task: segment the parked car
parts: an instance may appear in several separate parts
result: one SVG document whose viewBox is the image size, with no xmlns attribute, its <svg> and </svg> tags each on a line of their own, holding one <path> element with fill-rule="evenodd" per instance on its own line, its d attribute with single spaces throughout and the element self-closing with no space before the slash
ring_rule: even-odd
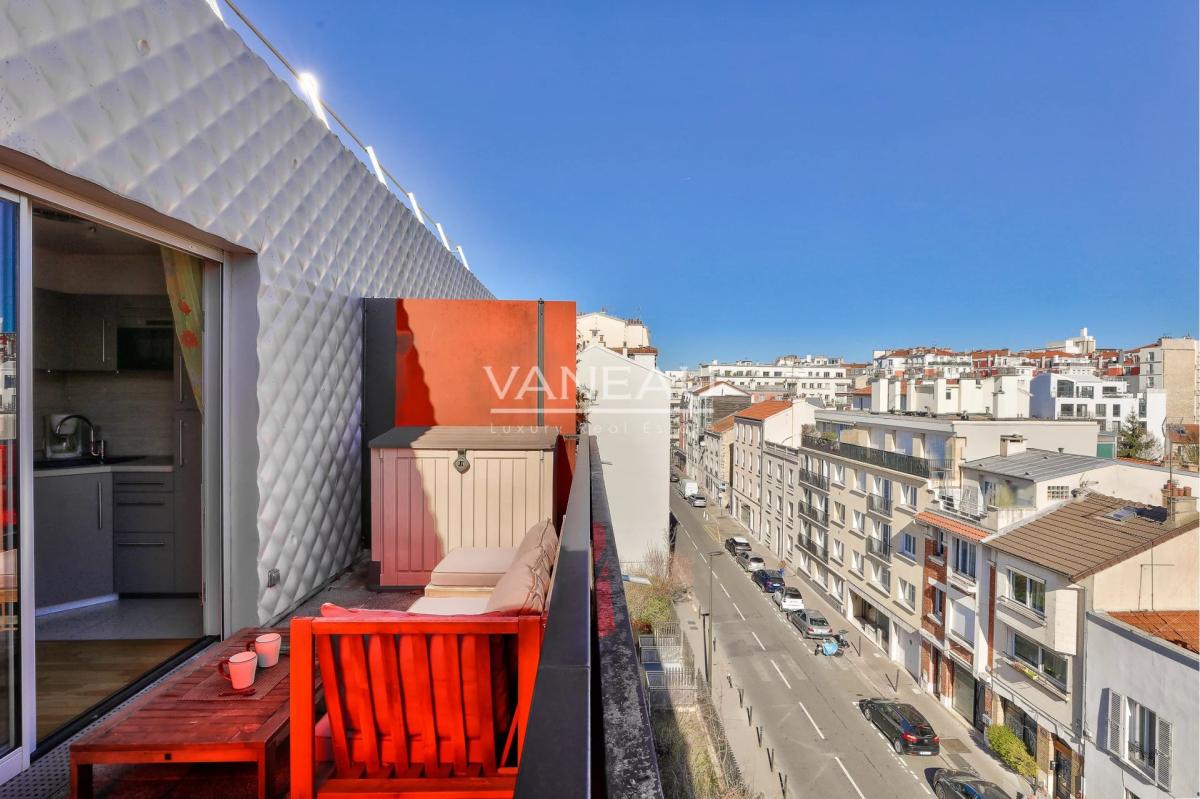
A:
<svg viewBox="0 0 1200 799">
<path fill-rule="evenodd" d="M 736 556 L 739 552 L 746 551 L 750 551 L 751 546 L 747 539 L 739 536 L 736 536 L 725 539 L 724 546 L 729 553 Z"/>
<path fill-rule="evenodd" d="M 864 699 L 859 705 L 865 717 L 875 725 L 891 743 L 894 750 L 899 754 L 938 755 L 940 750 L 940 740 L 929 723 L 919 711 L 910 704 L 882 699 Z"/>
<path fill-rule="evenodd" d="M 703 495 L 693 495 L 688 500 L 692 507 L 703 508 L 707 506 L 706 499 Z"/>
<path fill-rule="evenodd" d="M 933 791 L 937 799 L 1012 799 L 1002 789 L 970 772 L 941 769 L 936 772 L 933 782 Z"/>
<path fill-rule="evenodd" d="M 765 568 L 765 564 L 762 558 L 753 554 L 747 550 L 743 550 L 738 552 L 735 558 L 736 562 L 747 572 L 754 572 Z"/>
<path fill-rule="evenodd" d="M 670 482 L 675 483 L 679 482 L 680 478 L 678 474 L 674 473 L 671 473 L 670 478 Z"/>
<path fill-rule="evenodd" d="M 786 586 L 781 590 L 777 591 L 773 594 L 772 599 L 779 607 L 785 613 L 804 609 L 804 605 L 801 592 L 798 588 Z"/>
<path fill-rule="evenodd" d="M 821 613 L 810 609 L 802 609 L 789 613 L 789 621 L 807 638 L 822 638 L 832 635 L 832 629 L 829 623 Z"/>
<path fill-rule="evenodd" d="M 752 574 L 752 579 L 764 593 L 773 593 L 778 592 L 786 587 L 783 578 L 779 576 L 778 572 L 764 569 L 755 570 Z"/>
</svg>

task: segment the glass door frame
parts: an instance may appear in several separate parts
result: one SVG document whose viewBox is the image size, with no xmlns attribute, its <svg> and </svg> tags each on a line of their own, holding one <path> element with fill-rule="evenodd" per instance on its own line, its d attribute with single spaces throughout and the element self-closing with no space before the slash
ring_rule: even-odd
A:
<svg viewBox="0 0 1200 799">
<path fill-rule="evenodd" d="M 204 395 L 209 399 L 204 413 L 202 486 L 203 629 L 205 634 L 224 638 L 229 618 L 224 611 L 228 602 L 224 512 L 227 501 L 224 431 L 228 429 L 228 406 L 223 397 L 225 322 L 229 260 L 227 252 L 142 220 L 7 167 L 0 162 L 0 197 L 19 204 L 17 285 L 18 387 L 17 397 L 19 485 L 18 502 L 20 546 L 18 583 L 19 591 L 19 689 L 17 693 L 20 744 L 0 759 L 0 786 L 28 767 L 37 746 L 35 561 L 33 372 L 33 280 L 32 207 L 35 202 L 58 208 L 128 234 L 201 257 L 206 261 L 203 285 L 204 303 L 212 303 L 203 334 L 204 360 Z"/>
</svg>

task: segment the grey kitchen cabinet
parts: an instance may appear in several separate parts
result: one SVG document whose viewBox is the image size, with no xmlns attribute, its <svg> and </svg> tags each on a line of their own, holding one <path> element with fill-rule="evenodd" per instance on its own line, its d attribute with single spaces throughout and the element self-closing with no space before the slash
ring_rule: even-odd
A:
<svg viewBox="0 0 1200 799">
<path fill-rule="evenodd" d="M 113 371 L 117 369 L 117 348 L 118 307 L 117 298 L 112 295 L 84 295 L 64 293 L 45 289 L 35 289 L 33 293 L 34 355 L 34 368 L 45 370 Z"/>
<path fill-rule="evenodd" d="M 35 550 L 35 603 L 38 608 L 108 595 L 114 592 L 114 539 L 111 473 L 40 475 L 35 478 L 34 546 Z"/>
<path fill-rule="evenodd" d="M 199 410 L 181 410 L 174 414 L 176 445 L 174 468 L 174 513 L 175 545 L 173 553 L 176 593 L 200 593 L 202 589 L 202 416 Z"/>
<path fill-rule="evenodd" d="M 115 581 L 120 594 L 175 593 L 174 568 L 174 536 L 169 533 L 116 533 L 115 538 L 116 556 Z"/>
<path fill-rule="evenodd" d="M 191 381 L 182 354 L 182 350 L 177 336 L 174 345 L 173 374 L 174 379 L 173 402 L 175 411 L 194 411 L 198 409 Z"/>
<path fill-rule="evenodd" d="M 71 325 L 69 295 L 54 291 L 34 288 L 33 293 L 33 360 L 34 368 L 40 370 L 67 370 L 71 368 L 72 351 L 69 329 Z"/>
<path fill-rule="evenodd" d="M 117 329 L 118 325 L 117 298 L 111 295 L 68 295 L 71 300 L 71 344 L 73 351 L 71 368 L 77 371 L 117 371 Z"/>
</svg>

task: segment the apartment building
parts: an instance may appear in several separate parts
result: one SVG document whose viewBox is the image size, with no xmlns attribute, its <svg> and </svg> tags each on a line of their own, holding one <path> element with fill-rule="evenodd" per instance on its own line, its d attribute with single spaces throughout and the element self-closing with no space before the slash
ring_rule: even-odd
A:
<svg viewBox="0 0 1200 799">
<path fill-rule="evenodd" d="M 734 437 L 733 446 L 731 512 L 750 532 L 762 540 L 765 532 L 768 536 L 776 532 L 767 526 L 763 514 L 763 486 L 764 450 L 767 442 L 785 444 L 799 439 L 803 433 L 804 426 L 812 424 L 816 407 L 809 402 L 772 400 L 752 405 L 734 414 Z M 774 545 L 766 545 L 774 551 Z"/>
<path fill-rule="evenodd" d="M 1163 389 L 1167 396 L 1166 416 L 1173 422 L 1196 423 L 1200 420 L 1200 345 L 1192 337 L 1174 338 L 1163 337 L 1152 343 L 1133 349 L 1127 353 L 1127 380 L 1130 392 L 1139 393 L 1148 389 Z"/>
<path fill-rule="evenodd" d="M 981 376 L 975 372 L 958 378 L 930 377 L 890 378 L 884 375 L 871 382 L 870 409 L 876 412 L 896 412 L 926 415 L 956 415 L 969 414 L 995 416 L 1006 418 L 1021 418 L 1030 416 L 1030 379 L 1018 373 Z"/>
<path fill-rule="evenodd" d="M 1055 797 L 1073 797 L 1083 791 L 1086 740 L 1099 734 L 1101 720 L 1119 725 L 1132 708 L 1121 695 L 1113 704 L 1114 716 L 1085 717 L 1085 628 L 1088 611 L 1195 608 L 1200 537 L 1192 497 L 1172 497 L 1173 486 L 1167 486 L 1169 506 L 1146 506 L 1094 493 L 1081 495 L 1048 512 L 985 539 L 989 587 L 988 627 L 992 644 L 989 715 L 993 723 L 1003 723 L 1016 732 L 1038 764 L 1040 787 Z M 1172 747 L 1169 736 L 1157 742 L 1154 760 L 1171 762 Z M 1128 702 L 1148 701 L 1154 691 L 1144 677 Z M 1164 712 L 1178 706 L 1173 703 L 1157 705 Z M 1127 755 L 1133 745 L 1128 740 L 1120 746 Z M 1175 499 L 1190 500 L 1190 507 L 1179 502 Z"/>
<path fill-rule="evenodd" d="M 1094 419 L 1102 431 L 1117 432 L 1132 411 L 1161 446 L 1168 405 L 1167 391 L 1160 389 L 1145 389 L 1138 392 L 1130 392 L 1126 381 L 1119 378 L 1098 377 L 1092 374 L 1063 374 L 1055 372 L 1045 372 L 1036 376 L 1030 383 L 1030 410 L 1033 417 L 1049 419 Z"/>
<path fill-rule="evenodd" d="M 577 314 L 576 322 L 577 348 L 582 350 L 590 346 L 597 345 L 616 349 L 625 348 L 642 348 L 651 347 L 650 331 L 641 319 L 624 319 L 601 310 Z"/>
<path fill-rule="evenodd" d="M 878 350 L 873 353 L 873 363 L 878 374 L 885 376 L 895 376 L 938 377 L 955 378 L 972 371 L 974 364 L 970 355 L 943 348 L 929 347 L 918 347 L 894 350 Z"/>
<path fill-rule="evenodd" d="M 702 485 L 709 504 L 728 509 L 730 500 L 729 486 L 732 480 L 731 468 L 733 443 L 735 434 L 734 426 L 735 416 L 729 415 L 717 420 L 704 431 L 704 439 L 702 447 Z"/>
<path fill-rule="evenodd" d="M 686 474 L 694 479 L 701 480 L 703 433 L 713 422 L 751 405 L 752 401 L 748 392 L 726 382 L 717 382 L 703 385 L 683 392 L 681 399 L 683 457 Z"/>
<path fill-rule="evenodd" d="M 829 405 L 835 404 L 839 395 L 849 391 L 853 383 L 841 358 L 809 355 L 804 356 L 785 355 L 768 364 L 745 360 L 728 363 L 714 362 L 700 365 L 700 375 L 714 381 L 724 381 L 749 391 L 764 390 L 786 393 L 799 398 L 819 398 Z"/>
<path fill-rule="evenodd" d="M 929 507 L 933 489 L 958 486 L 966 460 L 1001 454 L 1004 436 L 1028 437 L 1052 448 L 1083 454 L 1095 453 L 1095 424 L 1018 419 L 927 417 L 822 409 L 814 413 L 814 427 L 801 437 L 799 451 L 793 454 L 780 447 L 764 446 L 764 476 L 758 497 L 767 497 L 780 522 L 779 528 L 757 525 L 751 528 L 765 542 L 764 533 L 787 547 L 789 534 L 795 539 L 785 557 L 827 594 L 857 628 L 920 681 L 930 682 L 922 676 L 922 640 L 931 635 L 946 649 L 946 634 L 924 632 L 929 575 L 926 570 L 928 541 L 941 541 L 971 578 L 959 612 L 946 615 L 942 599 L 937 615 L 953 620 L 968 644 L 982 639 L 977 619 L 974 580 L 979 559 L 978 544 L 988 533 L 978 529 L 956 546 L 948 536 L 935 534 L 920 518 Z M 973 649 L 967 649 L 961 665 L 968 675 L 978 674 Z M 764 515 L 766 506 L 760 498 L 749 509 L 752 514 L 761 504 Z M 947 577 L 939 578 L 945 595 Z"/>
<path fill-rule="evenodd" d="M 1200 704 L 1200 610 L 1087 611 L 1084 638 L 1084 721 L 1085 727 L 1084 782 L 1088 799 L 1122 799 L 1165 796 L 1181 798 L 1200 796 L 1200 760 L 1193 755 L 1200 750 L 1200 716 L 1194 711 Z"/>
</svg>

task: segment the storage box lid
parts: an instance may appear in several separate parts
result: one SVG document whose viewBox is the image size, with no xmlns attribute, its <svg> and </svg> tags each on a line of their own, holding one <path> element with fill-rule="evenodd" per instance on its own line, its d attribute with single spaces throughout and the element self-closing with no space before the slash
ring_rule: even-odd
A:
<svg viewBox="0 0 1200 799">
<path fill-rule="evenodd" d="M 398 449 L 475 450 L 553 450 L 559 434 L 559 428 L 552 426 L 533 427 L 473 426 L 410 426 L 406 427 L 395 427 L 371 440 L 368 446 L 373 449 L 394 448 Z"/>
</svg>

